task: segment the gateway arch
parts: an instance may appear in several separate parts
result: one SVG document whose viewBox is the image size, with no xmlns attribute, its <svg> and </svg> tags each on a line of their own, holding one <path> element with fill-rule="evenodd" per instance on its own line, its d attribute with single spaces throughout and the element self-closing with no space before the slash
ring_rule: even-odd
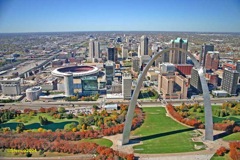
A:
<svg viewBox="0 0 240 160">
<path fill-rule="evenodd" d="M 123 132 L 122 141 L 121 140 L 122 145 L 129 143 L 129 140 L 132 123 L 134 112 L 136 106 L 139 93 L 145 76 L 147 72 L 152 65 L 155 60 L 161 55 L 165 53 L 167 53 L 171 50 L 175 50 L 180 51 L 187 54 L 192 60 L 194 64 L 198 71 L 203 92 L 204 103 L 205 123 L 205 140 L 208 140 L 213 141 L 213 127 L 212 110 L 211 105 L 210 96 L 204 72 L 203 67 L 200 66 L 200 64 L 192 54 L 180 48 L 170 48 L 163 50 L 154 55 L 154 56 L 148 63 L 145 67 L 142 73 L 138 79 L 137 86 L 136 86 L 134 91 L 129 105 Z"/>
</svg>

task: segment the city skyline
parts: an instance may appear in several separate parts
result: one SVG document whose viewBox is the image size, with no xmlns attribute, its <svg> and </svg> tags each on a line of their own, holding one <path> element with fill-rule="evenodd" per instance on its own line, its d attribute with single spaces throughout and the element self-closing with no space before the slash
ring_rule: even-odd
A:
<svg viewBox="0 0 240 160">
<path fill-rule="evenodd" d="M 95 0 L 90 2 L 86 1 L 78 1 L 74 0 L 70 2 L 65 0 L 55 1 L 57 0 L 45 1 L 47 0 L 39 1 L 21 0 L 22 1 L 10 0 L 0 0 L 0 33 L 38 32 L 56 32 L 79 31 L 176 31 L 199 32 L 240 32 L 240 20 L 237 18 L 240 17 L 240 1 L 235 0 L 227 1 L 228 0 L 218 1 L 214 0 L 210 1 L 205 0 L 199 1 L 194 1 L 184 0 L 180 2 L 176 0 L 158 2 L 157 0 L 143 1 L 138 1 L 134 0 L 130 2 L 124 0 L 118 3 L 107 0 L 102 2 Z"/>
</svg>

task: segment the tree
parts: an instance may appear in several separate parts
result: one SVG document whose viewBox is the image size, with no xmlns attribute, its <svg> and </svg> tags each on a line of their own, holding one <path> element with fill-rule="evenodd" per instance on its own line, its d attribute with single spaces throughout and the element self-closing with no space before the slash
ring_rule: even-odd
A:
<svg viewBox="0 0 240 160">
<path fill-rule="evenodd" d="M 63 107 L 59 107 L 58 110 L 59 113 L 65 113 L 65 108 Z"/>
<path fill-rule="evenodd" d="M 25 125 L 23 123 L 19 123 L 16 128 L 16 132 L 19 133 L 23 132 L 24 128 L 25 130 Z"/>
<path fill-rule="evenodd" d="M 75 116 L 71 113 L 69 114 L 67 114 L 66 117 L 67 119 L 71 119 Z"/>
<path fill-rule="evenodd" d="M 31 157 L 33 155 L 29 152 L 27 152 L 26 155 L 26 157 Z"/>
<path fill-rule="evenodd" d="M 50 121 L 47 121 L 49 120 L 45 117 L 39 116 L 39 121 L 41 125 L 46 125 L 50 123 Z"/>
<path fill-rule="evenodd" d="M 96 111 L 98 108 L 99 107 L 95 104 L 94 103 L 93 107 Z"/>
<path fill-rule="evenodd" d="M 72 129 L 77 127 L 77 124 L 73 122 L 68 124 L 67 123 L 64 127 L 64 130 L 67 131 L 72 131 Z"/>
</svg>

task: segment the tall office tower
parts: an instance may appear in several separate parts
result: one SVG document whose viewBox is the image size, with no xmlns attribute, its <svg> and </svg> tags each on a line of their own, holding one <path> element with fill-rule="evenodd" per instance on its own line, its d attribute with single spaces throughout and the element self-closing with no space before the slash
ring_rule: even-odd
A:
<svg viewBox="0 0 240 160">
<path fill-rule="evenodd" d="M 210 44 L 203 44 L 202 47 L 202 53 L 201 51 L 199 62 L 202 63 L 202 66 L 205 66 L 206 59 L 206 55 L 208 52 L 209 51 L 214 51 L 214 45 Z"/>
<path fill-rule="evenodd" d="M 92 39 L 90 39 L 89 44 L 89 55 L 88 56 L 91 61 L 92 61 L 92 58 L 94 58 L 95 47 L 94 46 L 94 40 Z"/>
<path fill-rule="evenodd" d="M 131 93 L 132 81 L 132 77 L 130 73 L 123 73 L 122 86 L 122 90 L 123 98 L 126 99 L 131 99 Z"/>
<path fill-rule="evenodd" d="M 112 85 L 112 82 L 115 75 L 115 63 L 111 61 L 107 61 L 105 64 L 106 76 L 106 85 Z"/>
<path fill-rule="evenodd" d="M 143 35 L 140 40 L 141 52 L 140 56 L 141 54 L 141 56 L 146 55 L 148 55 L 148 38 L 144 35 Z"/>
<path fill-rule="evenodd" d="M 97 76 L 84 76 L 86 77 L 81 77 L 82 94 L 83 96 L 87 96 L 94 95 L 98 94 L 98 85 Z"/>
<path fill-rule="evenodd" d="M 108 50 L 108 56 L 107 56 L 109 61 L 117 62 L 116 61 L 118 60 L 117 49 L 114 47 L 109 47 Z"/>
<path fill-rule="evenodd" d="M 122 49 L 122 58 L 125 59 L 128 57 L 128 48 L 126 44 L 123 44 Z"/>
<path fill-rule="evenodd" d="M 239 59 L 236 63 L 236 69 L 240 74 L 240 61 Z"/>
<path fill-rule="evenodd" d="M 171 52 L 170 50 L 169 62 L 175 64 L 186 64 L 186 61 L 187 57 L 186 53 L 182 53 L 181 51 L 173 50 Z M 171 40 L 171 47 L 174 48 L 180 48 L 186 51 L 188 50 L 188 41 L 186 40 L 180 39 L 182 38 L 178 38 L 175 40 Z"/>
<path fill-rule="evenodd" d="M 0 82 L 2 90 L 3 95 L 8 96 L 16 96 L 21 94 L 20 82 L 20 78 L 14 78 L 12 79 L 4 79 L 0 80 Z"/>
<path fill-rule="evenodd" d="M 219 52 L 217 51 L 208 51 L 206 55 L 205 62 L 205 68 L 208 70 L 212 70 L 210 69 L 217 70 L 218 68 L 220 59 Z"/>
<path fill-rule="evenodd" d="M 201 93 L 202 93 L 202 88 L 199 75 L 198 72 L 198 70 L 194 67 L 193 69 L 192 67 L 191 76 L 190 83 L 193 88 L 194 86 L 194 89 Z"/>
<path fill-rule="evenodd" d="M 65 95 L 66 96 L 68 97 L 74 95 L 73 80 L 73 75 L 70 71 L 69 73 L 65 73 L 64 76 L 64 81 Z"/>
<path fill-rule="evenodd" d="M 97 41 L 95 41 L 94 44 L 94 58 L 100 58 L 100 43 Z"/>
<path fill-rule="evenodd" d="M 90 39 L 89 44 L 89 59 L 92 60 L 92 58 L 100 58 L 100 45 L 98 41 L 94 41 L 93 39 Z"/>
<path fill-rule="evenodd" d="M 138 44 L 138 53 L 137 51 L 139 58 L 141 55 L 141 46 L 142 45 Z"/>
<path fill-rule="evenodd" d="M 228 93 L 232 95 L 236 95 L 237 94 L 237 90 L 238 86 L 237 86 L 239 83 L 239 72 L 235 70 L 230 70 L 226 68 L 227 69 L 224 69 L 222 81 L 222 89 L 228 92 Z"/>
<path fill-rule="evenodd" d="M 132 60 L 132 71 L 137 72 L 141 71 L 140 70 L 140 58 L 138 57 L 133 57 Z"/>
</svg>

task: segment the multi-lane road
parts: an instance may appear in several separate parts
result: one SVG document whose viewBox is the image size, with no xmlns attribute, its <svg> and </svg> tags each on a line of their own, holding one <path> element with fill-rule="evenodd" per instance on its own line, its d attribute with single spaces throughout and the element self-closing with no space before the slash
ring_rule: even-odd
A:
<svg viewBox="0 0 240 160">
<path fill-rule="evenodd" d="M 95 105 L 93 104 L 99 105 L 103 102 L 102 101 L 100 98 L 98 101 L 88 101 L 90 102 L 82 101 L 70 101 L 72 102 L 66 101 L 55 101 L 51 102 L 45 101 L 26 102 L 8 103 L 0 103 L 0 107 L 3 108 L 12 108 L 21 109 L 28 108 L 37 109 L 41 107 L 53 107 L 68 106 L 76 107 L 74 106 L 83 107 L 90 106 Z M 203 103 L 204 100 L 201 98 L 199 98 L 194 100 L 190 99 L 181 99 L 161 100 L 147 100 L 141 101 L 143 100 L 138 100 L 139 104 L 143 107 L 150 106 L 161 106 L 166 104 L 167 103 L 177 104 L 186 103 L 192 103 L 196 102 Z M 238 97 L 228 97 L 226 98 L 212 98 L 211 100 L 212 104 L 217 104 L 222 103 L 228 101 L 236 101 L 240 100 L 240 98 Z M 125 104 L 129 104 L 129 100 L 109 99 L 104 103 L 108 104 L 110 103 Z"/>
</svg>

